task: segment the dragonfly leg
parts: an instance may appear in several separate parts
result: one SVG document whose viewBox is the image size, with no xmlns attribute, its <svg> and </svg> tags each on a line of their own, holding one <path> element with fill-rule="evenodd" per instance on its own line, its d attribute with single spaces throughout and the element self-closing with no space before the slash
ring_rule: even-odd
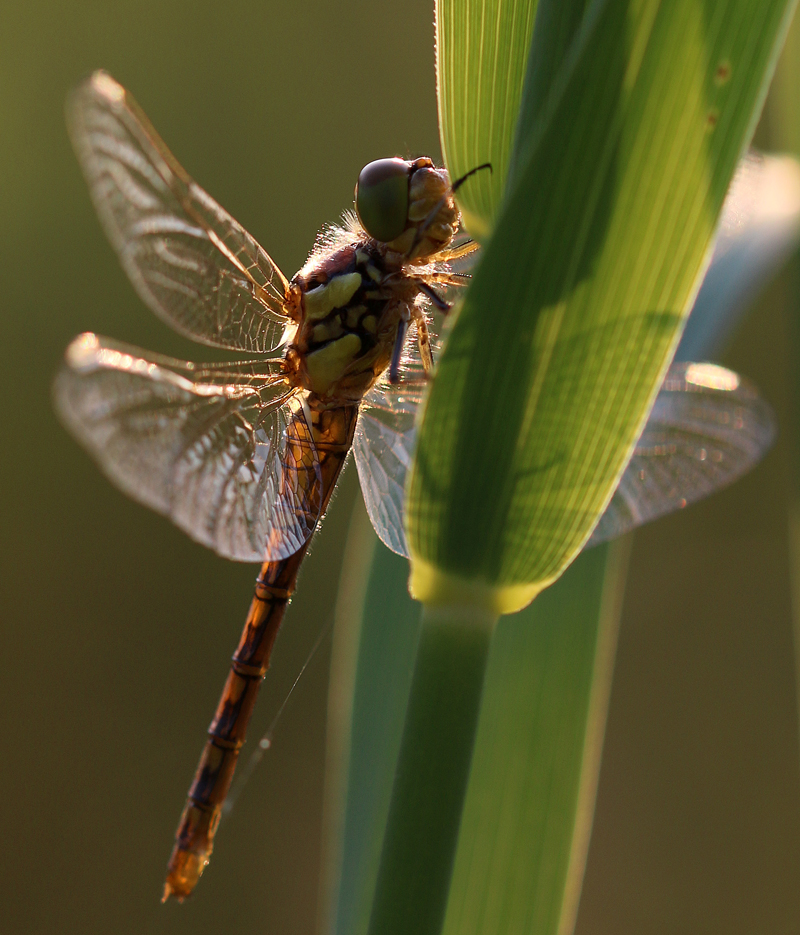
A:
<svg viewBox="0 0 800 935">
<path fill-rule="evenodd" d="M 417 338 L 419 350 L 425 373 L 426 379 L 431 376 L 433 368 L 433 358 L 430 335 L 424 313 L 417 306 L 413 306 L 411 313 L 417 329 Z"/>
<path fill-rule="evenodd" d="M 436 291 L 436 290 L 425 281 L 419 281 L 418 285 L 420 289 L 431 301 L 435 308 L 445 314 L 450 311 L 451 305 L 444 300 Z"/>
<path fill-rule="evenodd" d="M 445 286 L 451 286 L 462 287 L 468 284 L 471 278 L 470 274 L 444 272 L 425 273 L 425 279 L 421 278 L 415 281 L 418 288 L 424 295 L 428 297 L 434 307 L 445 315 L 451 310 L 452 304 L 448 302 L 438 293 L 433 284 Z"/>
<path fill-rule="evenodd" d="M 403 317 L 399 323 L 397 334 L 393 350 L 389 371 L 389 383 L 396 384 L 400 382 L 400 369 L 401 359 L 408 327 L 408 321 Z"/>
<path fill-rule="evenodd" d="M 437 262 L 447 263 L 456 261 L 472 254 L 480 248 L 480 243 L 470 239 L 459 244 L 454 247 L 448 248 L 438 253 L 435 258 Z"/>
<path fill-rule="evenodd" d="M 433 283 L 440 285 L 462 287 L 468 285 L 472 278 L 471 273 L 449 272 L 434 272 L 426 274 L 424 281 L 429 285 Z"/>
</svg>

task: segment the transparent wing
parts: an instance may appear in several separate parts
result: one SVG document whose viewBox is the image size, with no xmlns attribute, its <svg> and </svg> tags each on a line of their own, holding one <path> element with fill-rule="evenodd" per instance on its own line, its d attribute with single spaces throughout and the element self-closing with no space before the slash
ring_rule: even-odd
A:
<svg viewBox="0 0 800 935">
<path fill-rule="evenodd" d="M 750 470 L 770 447 L 776 431 L 772 411 L 751 386 L 730 371 L 714 364 L 672 364 L 645 428 L 611 502 L 596 527 L 587 545 L 599 544 L 700 499 L 729 484 Z M 353 445 L 364 499 L 373 526 L 384 544 L 395 552 L 408 556 L 403 524 L 404 485 L 415 444 L 414 418 L 425 385 L 421 382 L 376 387 L 364 399 Z"/>
<path fill-rule="evenodd" d="M 71 136 L 100 218 L 125 270 L 142 299 L 173 328 L 204 344 L 262 354 L 280 345 L 288 319 L 284 308 L 287 283 L 285 277 L 260 245 L 188 176 L 166 147 L 132 97 L 105 72 L 97 72 L 70 97 L 68 114 Z"/>
<path fill-rule="evenodd" d="M 399 554 L 408 556 L 403 520 L 405 478 L 410 465 L 415 443 L 415 417 L 425 386 L 420 363 L 413 372 L 419 374 L 418 382 L 411 382 L 409 373 L 405 374 L 403 382 L 393 385 L 386 383 L 378 385 L 366 395 L 360 411 L 353 446 L 362 492 L 369 517 L 378 535 L 387 547 Z"/>
<path fill-rule="evenodd" d="M 616 537 L 654 519 L 699 500 L 742 476 L 758 462 L 771 445 L 775 435 L 775 422 L 770 408 L 757 394 L 754 388 L 730 371 L 713 364 L 678 363 L 671 366 L 645 428 L 617 489 L 588 542 L 591 546 Z"/>
<path fill-rule="evenodd" d="M 317 455 L 303 412 L 278 370 L 278 360 L 202 366 L 161 357 L 89 333 L 77 337 L 67 349 L 66 362 L 54 385 L 55 405 L 65 424 L 88 449 L 111 480 L 130 496 L 168 517 L 193 538 L 225 557 L 241 561 L 279 560 L 295 553 L 313 532 L 320 510 L 320 473 Z"/>
<path fill-rule="evenodd" d="M 428 382 L 419 350 L 416 327 L 412 322 L 405 344 L 401 361 L 399 384 L 390 384 L 387 371 L 365 396 L 361 406 L 353 443 L 353 447 L 362 493 L 370 520 L 379 537 L 388 548 L 407 558 L 409 554 L 404 529 L 404 491 L 406 476 L 412 460 L 416 439 L 415 424 L 416 414 Z M 436 360 L 442 344 L 443 316 L 428 306 L 425 315 L 432 351 Z M 457 287 L 440 288 L 437 284 L 436 288 L 445 298 L 458 297 Z M 468 261 L 459 259 L 459 263 L 474 262 L 474 252 Z M 450 264 L 442 264 L 449 272 Z"/>
</svg>

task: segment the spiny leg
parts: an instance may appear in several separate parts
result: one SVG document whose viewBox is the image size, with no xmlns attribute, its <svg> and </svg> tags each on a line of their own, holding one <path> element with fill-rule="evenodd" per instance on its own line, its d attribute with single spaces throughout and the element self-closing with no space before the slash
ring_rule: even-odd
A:
<svg viewBox="0 0 800 935">
<path fill-rule="evenodd" d="M 430 283 L 435 283 L 439 285 L 462 287 L 466 285 L 471 277 L 467 274 L 457 274 L 441 272 L 426 274 L 425 279 L 417 280 L 417 285 L 420 291 L 426 295 L 436 309 L 446 315 L 452 309 L 452 304 L 447 302 L 433 287 Z"/>
<path fill-rule="evenodd" d="M 433 370 L 433 358 L 430 335 L 425 316 L 422 310 L 416 306 L 412 306 L 411 311 L 412 318 L 416 325 L 418 346 L 426 378 L 430 378 Z"/>
<path fill-rule="evenodd" d="M 417 330 L 417 340 L 426 380 L 431 377 L 433 368 L 433 359 L 430 335 L 423 311 L 416 306 L 411 306 L 409 311 L 411 320 L 415 323 Z M 396 384 L 401 382 L 400 366 L 409 322 L 404 318 L 400 320 L 389 369 L 389 383 Z"/>
<path fill-rule="evenodd" d="M 445 249 L 436 254 L 435 258 L 436 262 L 451 262 L 467 256 L 480 249 L 480 244 L 476 241 L 470 239 L 453 247 Z"/>
<path fill-rule="evenodd" d="M 444 300 L 426 281 L 420 281 L 418 284 L 420 290 L 429 298 L 436 309 L 446 314 L 452 306 Z"/>
<path fill-rule="evenodd" d="M 402 354 L 408 327 L 408 320 L 402 317 L 399 323 L 389 369 L 389 383 L 396 384 L 400 382 L 400 369 Z"/>
<path fill-rule="evenodd" d="M 472 278 L 471 274 L 458 272 L 440 272 L 434 272 L 426 273 L 423 279 L 418 282 L 433 283 L 441 285 L 462 287 L 467 285 Z"/>
</svg>

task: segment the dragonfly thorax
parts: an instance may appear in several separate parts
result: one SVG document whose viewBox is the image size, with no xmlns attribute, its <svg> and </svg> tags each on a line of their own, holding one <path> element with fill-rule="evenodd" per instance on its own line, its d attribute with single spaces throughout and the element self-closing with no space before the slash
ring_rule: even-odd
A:
<svg viewBox="0 0 800 935">
<path fill-rule="evenodd" d="M 311 392 L 311 404 L 327 407 L 358 402 L 389 365 L 401 322 L 409 319 L 409 309 L 419 294 L 419 285 L 403 273 L 370 238 L 353 234 L 353 242 L 314 256 L 292 281 L 291 286 L 298 296 L 299 321 L 296 336 L 285 355 L 290 382 Z"/>
</svg>

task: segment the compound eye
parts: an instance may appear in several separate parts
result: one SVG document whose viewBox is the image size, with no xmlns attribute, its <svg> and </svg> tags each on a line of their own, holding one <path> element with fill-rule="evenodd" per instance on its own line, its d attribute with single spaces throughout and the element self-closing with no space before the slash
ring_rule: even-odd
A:
<svg viewBox="0 0 800 935">
<path fill-rule="evenodd" d="M 357 182 L 355 193 L 356 210 L 360 221 L 367 233 L 376 240 L 387 243 L 399 236 L 406 229 L 409 204 L 409 179 L 411 168 L 408 162 L 396 157 L 381 159 L 371 162 L 362 169 Z"/>
</svg>

